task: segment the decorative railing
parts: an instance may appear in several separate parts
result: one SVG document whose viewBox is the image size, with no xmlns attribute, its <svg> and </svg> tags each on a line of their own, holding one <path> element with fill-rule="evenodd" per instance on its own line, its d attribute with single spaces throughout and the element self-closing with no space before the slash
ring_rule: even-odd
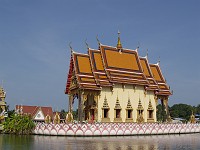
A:
<svg viewBox="0 0 200 150">
<path fill-rule="evenodd" d="M 37 123 L 35 128 L 34 130 L 34 134 L 47 135 L 56 135 L 77 136 L 98 136 L 129 135 L 143 135 L 164 134 L 177 134 L 192 133 L 196 133 L 200 132 L 200 124 L 169 124 L 149 123 L 140 124 L 134 123 L 97 123 L 91 124 L 87 123 L 83 124 L 79 123 L 59 124 L 53 124 Z"/>
</svg>

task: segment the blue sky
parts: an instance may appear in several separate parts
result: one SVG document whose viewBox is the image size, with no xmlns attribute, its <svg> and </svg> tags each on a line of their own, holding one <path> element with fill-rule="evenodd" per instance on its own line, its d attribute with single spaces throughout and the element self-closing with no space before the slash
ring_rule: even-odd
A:
<svg viewBox="0 0 200 150">
<path fill-rule="evenodd" d="M 90 47 L 94 49 L 98 47 L 96 39 L 97 34 L 102 44 L 115 46 L 117 42 L 117 33 L 119 29 L 121 33 L 121 41 L 124 48 L 135 49 L 138 45 L 140 46 L 139 53 L 140 56 L 145 56 L 147 48 L 149 50 L 149 63 L 157 63 L 160 56 L 162 71 L 167 81 L 174 93 L 169 100 L 170 105 L 177 103 L 184 103 L 194 105 L 200 104 L 199 94 L 200 90 L 200 69 L 199 65 L 200 47 L 200 8 L 200 2 L 196 0 L 188 1 L 189 0 L 163 1 L 158 0 L 146 1 L 126 0 L 128 1 L 112 0 L 109 1 L 105 0 L 85 0 L 73 1 L 61 0 L 57 1 L 51 0 L 37 0 L 33 1 L 27 0 L 0 0 L 0 80 L 3 80 L 3 86 L 7 93 L 7 102 L 13 109 L 15 104 L 52 106 L 55 110 L 68 109 L 68 97 L 64 93 L 69 64 L 70 52 L 68 44 L 72 41 L 72 46 L 75 51 L 83 53 L 87 52 L 85 41 L 86 40 Z"/>
</svg>

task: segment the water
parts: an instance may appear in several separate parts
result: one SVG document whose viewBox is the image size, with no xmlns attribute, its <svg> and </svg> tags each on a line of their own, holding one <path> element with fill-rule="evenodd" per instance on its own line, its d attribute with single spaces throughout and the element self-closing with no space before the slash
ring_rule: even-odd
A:
<svg viewBox="0 0 200 150">
<path fill-rule="evenodd" d="M 44 136 L 32 135 L 28 136 L 6 135 L 0 134 L 0 150 L 169 150 L 173 149 L 180 150 L 196 150 L 200 149 L 200 134 L 193 134 L 171 135 L 165 135 L 143 136 L 121 136 L 115 137 L 117 136 L 107 137 L 76 137 L 54 136 Z"/>
</svg>

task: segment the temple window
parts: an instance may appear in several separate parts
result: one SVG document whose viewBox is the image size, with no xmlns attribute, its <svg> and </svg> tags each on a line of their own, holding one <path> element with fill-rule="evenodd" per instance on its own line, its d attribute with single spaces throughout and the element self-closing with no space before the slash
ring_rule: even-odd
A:
<svg viewBox="0 0 200 150">
<path fill-rule="evenodd" d="M 144 122 L 143 113 L 144 110 L 142 104 L 141 105 L 141 100 L 139 100 L 137 111 L 137 120 L 135 120 L 139 123 L 143 123 Z"/>
<path fill-rule="evenodd" d="M 115 118 L 120 118 L 121 117 L 120 112 L 121 114 L 121 109 L 116 109 L 116 114 Z"/>
<path fill-rule="evenodd" d="M 103 111 L 103 118 L 109 118 L 108 111 L 109 113 L 109 109 L 103 109 L 104 113 Z"/>
<path fill-rule="evenodd" d="M 138 115 L 143 115 L 143 110 L 138 110 Z"/>
<path fill-rule="evenodd" d="M 128 119 L 132 118 L 132 110 L 127 110 L 127 117 Z"/>
<path fill-rule="evenodd" d="M 147 116 L 148 114 L 147 118 L 147 122 L 154 122 L 154 120 L 153 115 L 154 111 L 153 107 L 151 103 L 151 101 L 150 99 L 147 111 L 148 112 Z"/>
<path fill-rule="evenodd" d="M 115 117 L 114 115 L 114 121 L 117 122 L 121 122 L 122 121 L 121 116 L 121 108 L 118 97 L 117 98 L 114 110 L 115 114 L 114 113 Z"/>
<path fill-rule="evenodd" d="M 110 122 L 109 113 L 109 109 L 111 108 L 109 108 L 106 96 L 105 96 L 103 105 L 102 110 L 102 122 Z"/>
<path fill-rule="evenodd" d="M 132 114 L 133 110 L 130 100 L 130 98 L 128 98 L 128 100 L 126 110 L 126 122 L 132 122 L 133 120 L 133 115 Z"/>
<path fill-rule="evenodd" d="M 149 114 L 148 118 L 153 118 L 153 110 L 149 110 L 149 112 L 148 110 Z"/>
</svg>

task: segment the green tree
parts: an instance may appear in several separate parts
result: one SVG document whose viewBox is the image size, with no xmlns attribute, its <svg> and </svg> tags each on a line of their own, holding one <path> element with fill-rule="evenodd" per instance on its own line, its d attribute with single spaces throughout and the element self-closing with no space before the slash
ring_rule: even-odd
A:
<svg viewBox="0 0 200 150">
<path fill-rule="evenodd" d="M 72 112 L 73 114 L 73 118 L 74 120 L 78 120 L 78 108 L 77 110 Z"/>
<path fill-rule="evenodd" d="M 10 110 L 10 106 L 8 104 L 6 107 L 6 112 L 8 113 L 8 117 L 11 117 L 15 112 L 14 108 L 13 110 Z"/>
<path fill-rule="evenodd" d="M 15 114 L 10 117 L 6 118 L 6 121 L 3 123 L 4 127 L 4 131 L 5 133 L 16 134 L 31 134 L 33 129 L 34 129 L 35 125 L 31 118 L 31 116 L 27 115 L 21 115 Z"/>
<path fill-rule="evenodd" d="M 165 110 L 165 106 L 163 104 L 163 107 L 160 103 L 158 106 L 157 104 L 157 113 L 156 114 L 158 123 L 159 122 L 165 122 L 167 119 L 167 115 Z M 169 109 L 169 108 L 168 107 L 168 109 Z"/>
<path fill-rule="evenodd" d="M 162 105 L 160 104 L 158 105 L 157 106 L 157 113 L 156 111 L 157 120 L 158 122 L 162 122 Z"/>
<path fill-rule="evenodd" d="M 60 113 L 60 119 L 65 119 L 67 114 L 67 113 L 63 108 Z"/>
<path fill-rule="evenodd" d="M 199 114 L 200 114 L 200 104 L 198 104 L 196 108 L 196 113 Z"/>
<path fill-rule="evenodd" d="M 192 113 L 193 110 L 194 112 L 194 108 L 190 105 L 184 104 L 177 104 L 173 105 L 170 109 L 170 111 L 171 117 L 176 118 L 182 118 L 188 121 L 189 120 Z"/>
</svg>

